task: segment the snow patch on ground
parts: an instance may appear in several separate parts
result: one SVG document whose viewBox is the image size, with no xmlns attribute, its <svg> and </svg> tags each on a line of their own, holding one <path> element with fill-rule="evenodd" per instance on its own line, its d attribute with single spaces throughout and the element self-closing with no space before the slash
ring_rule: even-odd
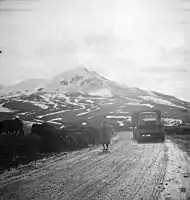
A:
<svg viewBox="0 0 190 200">
<path fill-rule="evenodd" d="M 110 105 L 115 103 L 109 102 L 104 102 L 106 103 L 101 103 L 101 105 Z"/>
<path fill-rule="evenodd" d="M 45 103 L 34 101 L 28 100 L 24 100 L 18 99 L 17 101 L 30 103 L 43 109 L 48 109 L 49 108 Z"/>
<path fill-rule="evenodd" d="M 79 116 L 84 115 L 90 113 L 88 112 L 82 112 L 84 113 L 80 113 L 75 116 Z"/>
<path fill-rule="evenodd" d="M 55 102 L 55 101 L 50 100 L 56 97 L 56 95 L 49 94 L 45 94 L 40 96 L 48 103 L 52 105 L 53 105 L 54 109 L 55 108 L 59 105 L 56 103 Z"/>
<path fill-rule="evenodd" d="M 44 121 L 43 120 L 35 119 L 35 121 L 42 123 L 44 123 Z"/>
<path fill-rule="evenodd" d="M 22 112 L 24 113 L 19 113 L 19 115 L 26 115 L 31 113 L 29 112 Z"/>
<path fill-rule="evenodd" d="M 156 103 L 166 105 L 172 106 L 176 106 L 176 105 L 170 102 L 169 101 L 154 97 L 150 96 L 141 96 L 139 97 L 145 100 L 150 100 Z"/>
<path fill-rule="evenodd" d="M 73 111 L 83 110 L 85 107 L 84 105 L 82 108 L 73 109 Z"/>
<path fill-rule="evenodd" d="M 91 110 L 93 108 L 87 109 L 87 112 L 80 113 L 75 116 L 79 116 L 84 115 L 89 113 L 100 109 L 101 108 L 98 108 Z"/>
<path fill-rule="evenodd" d="M 55 118 L 50 120 L 47 122 L 55 124 L 62 125 L 62 123 L 60 122 L 56 122 L 58 121 L 62 121 L 62 118 Z"/>
<path fill-rule="evenodd" d="M 85 104 L 83 103 L 78 103 L 79 99 L 82 99 L 80 98 L 79 98 L 80 96 L 76 99 L 74 101 L 76 102 L 71 101 L 71 98 L 67 96 L 63 93 L 49 93 L 51 94 L 47 94 L 43 95 L 44 100 L 53 105 L 54 105 L 54 108 L 58 107 L 60 104 L 61 106 L 63 105 L 59 102 L 64 100 L 64 103 L 62 104 L 68 104 L 76 106 L 80 106 L 82 108 L 77 109 L 73 109 L 76 110 L 84 109 L 85 108 Z M 56 102 L 58 103 L 55 103 Z"/>
<path fill-rule="evenodd" d="M 30 101 L 32 103 L 36 106 L 37 106 L 43 109 L 47 109 L 50 108 L 46 105 L 38 102 Z"/>
<path fill-rule="evenodd" d="M 94 117 L 95 116 L 92 116 L 88 117 L 88 119 L 90 119 Z"/>
<path fill-rule="evenodd" d="M 130 102 L 126 104 L 130 105 L 134 105 L 141 106 L 146 106 L 151 108 L 155 107 L 153 105 L 149 104 L 142 104 L 134 102 Z"/>
<path fill-rule="evenodd" d="M 98 90 L 88 93 L 91 95 L 96 95 L 94 96 L 98 95 L 103 96 L 109 96 L 107 97 L 113 96 L 110 91 L 111 90 L 109 90 L 105 88 Z"/>
<path fill-rule="evenodd" d="M 58 125 L 62 125 L 63 124 L 59 122 L 55 122 L 51 120 L 50 120 L 46 122 Z"/>
<path fill-rule="evenodd" d="M 162 118 L 162 120 L 167 124 L 165 125 L 173 126 L 174 124 L 178 124 L 182 123 L 182 120 L 178 119 L 170 118 Z"/>
<path fill-rule="evenodd" d="M 63 111 L 52 112 L 54 113 L 49 113 L 44 115 L 38 116 L 39 119 L 46 116 L 49 116 L 62 113 L 70 111 L 71 110 L 61 110 Z"/>
<path fill-rule="evenodd" d="M 174 104 L 169 101 L 163 99 L 150 96 L 141 96 L 139 97 L 145 100 L 150 100 L 158 104 L 161 104 L 169 106 L 177 107 L 185 109 L 188 109 L 186 108 L 185 107 Z M 190 110 L 189 108 L 188 110 Z"/>
<path fill-rule="evenodd" d="M 5 107 L 3 107 L 3 104 L 5 103 L 1 104 L 0 105 L 0 112 L 12 112 L 10 113 L 14 112 L 16 112 Z"/>
<path fill-rule="evenodd" d="M 86 100 L 84 101 L 91 103 L 95 103 L 91 100 Z"/>
<path fill-rule="evenodd" d="M 134 99 L 126 97 L 123 97 L 127 100 L 132 101 L 139 102 L 139 103 L 143 101 L 135 99 Z"/>
<path fill-rule="evenodd" d="M 128 119 L 130 117 L 128 116 L 113 116 L 109 115 L 107 116 L 106 117 L 106 118 L 111 119 L 117 119 L 115 118 L 120 119 Z"/>
<path fill-rule="evenodd" d="M 62 120 L 62 118 L 55 118 L 50 121 L 53 121 Z"/>
<path fill-rule="evenodd" d="M 142 106 L 146 106 L 151 108 L 155 107 L 153 105 L 149 104 L 141 104 Z"/>
<path fill-rule="evenodd" d="M 130 112 L 127 112 L 119 110 L 115 112 L 118 113 L 122 114 L 120 113 L 125 114 L 126 112 L 126 114 Z"/>
<path fill-rule="evenodd" d="M 9 109 L 4 107 L 0 107 L 0 112 L 15 112 Z"/>
</svg>

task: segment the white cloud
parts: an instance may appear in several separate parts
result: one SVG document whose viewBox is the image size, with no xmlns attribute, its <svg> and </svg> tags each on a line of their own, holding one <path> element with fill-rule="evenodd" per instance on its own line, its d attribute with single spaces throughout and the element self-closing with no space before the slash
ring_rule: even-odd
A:
<svg viewBox="0 0 190 200">
<path fill-rule="evenodd" d="M 2 10 L 6 8 L 24 9 L 26 8 L 33 9 L 29 12 L 1 12 L 0 24 L 1 23 L 0 31 L 1 47 L 4 51 L 0 58 L 0 69 L 5 73 L 1 73 L 1 81 L 5 83 L 12 83 L 23 77 L 45 77 L 49 78 L 60 72 L 78 65 L 83 65 L 97 69 L 97 71 L 117 81 L 152 89 L 159 90 L 168 93 L 172 93 L 187 98 L 186 90 L 189 86 L 189 50 L 186 37 L 188 30 L 184 26 L 176 25 L 176 22 L 183 21 L 187 16 L 180 12 L 180 1 L 156 1 L 140 0 L 137 5 L 135 1 L 123 0 L 119 1 L 113 0 L 107 1 L 83 0 L 79 1 L 75 0 L 42 0 L 40 1 L 4 1 L 1 6 Z"/>
</svg>

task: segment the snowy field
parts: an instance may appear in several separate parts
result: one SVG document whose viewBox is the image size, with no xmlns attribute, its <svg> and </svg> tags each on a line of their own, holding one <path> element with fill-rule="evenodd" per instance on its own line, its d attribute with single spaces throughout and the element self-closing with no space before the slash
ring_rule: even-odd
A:
<svg viewBox="0 0 190 200">
<path fill-rule="evenodd" d="M 73 95 L 71 94 L 55 92 L 51 93 L 43 93 L 27 93 L 23 95 L 15 95 L 5 96 L 4 99 L 0 98 L 0 112 L 4 113 L 7 112 L 11 112 L 21 116 L 20 117 L 24 120 L 38 120 L 47 121 L 50 123 L 57 125 L 62 125 L 66 121 L 83 121 L 88 120 L 92 123 L 96 123 L 96 121 L 101 121 L 102 117 L 108 116 L 107 117 L 110 121 L 118 119 L 117 123 L 121 124 L 125 121 L 131 121 L 130 117 L 131 113 L 135 110 L 142 109 L 160 109 L 165 116 L 163 116 L 165 123 L 169 125 L 176 122 L 177 119 L 181 119 L 184 114 L 179 109 L 188 109 L 182 104 L 177 103 L 175 104 L 165 99 L 161 99 L 160 97 L 156 97 L 156 95 L 148 96 L 147 95 L 134 97 L 128 97 L 127 95 L 107 96 L 105 94 L 101 96 L 97 96 L 97 94 L 94 96 L 86 94 L 81 93 Z"/>
</svg>

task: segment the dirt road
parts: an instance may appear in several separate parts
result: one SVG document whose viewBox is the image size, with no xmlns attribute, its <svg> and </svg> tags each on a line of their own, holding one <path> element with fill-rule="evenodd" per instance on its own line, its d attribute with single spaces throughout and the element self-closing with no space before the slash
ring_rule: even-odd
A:
<svg viewBox="0 0 190 200">
<path fill-rule="evenodd" d="M 109 199 L 142 200 L 157 199 L 161 200 L 166 199 L 187 200 L 190 192 L 189 188 L 190 178 L 187 163 L 184 154 L 168 139 L 163 143 L 145 143 L 137 144 L 136 141 L 131 140 L 131 132 L 120 132 L 110 147 L 110 152 L 103 153 L 100 146 L 82 150 L 64 156 L 64 155 L 39 162 L 30 169 L 23 169 L 19 171 L 10 172 L 1 176 L 0 183 L 0 199 L 21 199 L 25 200 L 30 199 L 43 199 L 84 200 L 88 199 L 90 200 L 101 199 L 105 200 Z"/>
</svg>

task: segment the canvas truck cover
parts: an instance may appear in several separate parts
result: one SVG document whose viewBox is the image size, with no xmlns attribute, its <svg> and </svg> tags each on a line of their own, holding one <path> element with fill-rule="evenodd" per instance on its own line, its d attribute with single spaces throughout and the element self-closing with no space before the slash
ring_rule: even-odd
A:
<svg viewBox="0 0 190 200">
<path fill-rule="evenodd" d="M 133 112 L 131 118 L 131 122 L 133 126 L 137 126 L 138 122 L 138 118 L 140 114 L 140 113 L 147 112 L 154 112 L 158 115 L 158 119 L 161 119 L 161 111 L 156 109 L 154 110 L 142 110 Z"/>
</svg>

